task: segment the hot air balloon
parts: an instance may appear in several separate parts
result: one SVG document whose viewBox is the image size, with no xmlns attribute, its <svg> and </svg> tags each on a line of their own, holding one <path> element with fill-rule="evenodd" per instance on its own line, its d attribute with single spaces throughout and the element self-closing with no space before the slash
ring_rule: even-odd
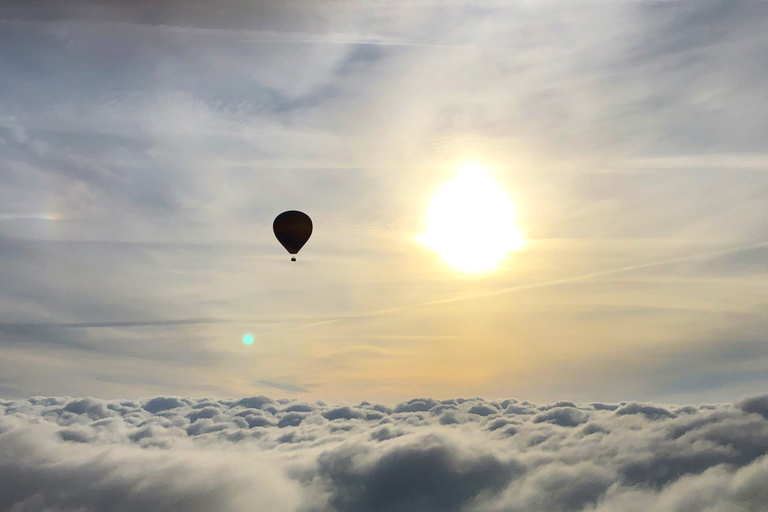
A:
<svg viewBox="0 0 768 512">
<path fill-rule="evenodd" d="M 273 223 L 273 230 L 277 239 L 290 254 L 297 254 L 311 236 L 313 228 L 312 222 L 309 216 L 304 213 L 299 211 L 292 210 L 283 212 L 276 217 Z M 292 256 L 291 261 L 296 261 L 296 258 Z"/>
</svg>

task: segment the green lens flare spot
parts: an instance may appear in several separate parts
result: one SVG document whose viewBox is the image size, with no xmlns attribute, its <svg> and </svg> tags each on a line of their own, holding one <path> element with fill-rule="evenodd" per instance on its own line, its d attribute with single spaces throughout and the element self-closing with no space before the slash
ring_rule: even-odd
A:
<svg viewBox="0 0 768 512">
<path fill-rule="evenodd" d="M 254 339 L 253 335 L 249 333 L 243 336 L 243 343 L 247 345 L 251 345 L 253 343 Z"/>
</svg>

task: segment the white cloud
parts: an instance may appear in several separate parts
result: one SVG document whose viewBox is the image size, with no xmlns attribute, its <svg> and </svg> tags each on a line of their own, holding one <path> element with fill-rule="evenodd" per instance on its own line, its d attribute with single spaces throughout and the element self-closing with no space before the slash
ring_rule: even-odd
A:
<svg viewBox="0 0 768 512">
<path fill-rule="evenodd" d="M 698 512 L 759 510 L 763 506 L 768 475 L 768 396 L 757 396 L 735 405 L 691 406 L 628 403 L 610 404 L 575 404 L 567 402 L 539 405 L 517 401 L 419 399 L 390 408 L 366 402 L 353 406 L 270 399 L 266 397 L 225 400 L 166 397 L 126 401 L 60 397 L 0 401 L 0 509 L 17 512 L 165 510 L 227 512 L 255 509 L 271 512 L 370 512 L 465 511 L 469 512 L 608 511 Z M 442 422 L 447 413 L 463 417 L 462 422 Z"/>
</svg>

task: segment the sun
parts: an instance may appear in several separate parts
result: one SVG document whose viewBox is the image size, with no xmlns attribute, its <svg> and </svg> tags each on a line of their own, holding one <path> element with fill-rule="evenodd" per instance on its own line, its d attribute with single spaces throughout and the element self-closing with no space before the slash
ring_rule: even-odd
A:
<svg viewBox="0 0 768 512">
<path fill-rule="evenodd" d="M 458 270 L 463 272 L 478 273 L 495 269 L 508 253 L 523 247 L 525 243 L 522 233 L 516 224 L 513 203 L 501 187 L 479 165 L 467 165 L 462 168 L 457 178 L 438 190 L 433 197 L 427 216 L 427 232 L 416 238 L 419 242 L 440 254 L 444 260 Z"/>
</svg>

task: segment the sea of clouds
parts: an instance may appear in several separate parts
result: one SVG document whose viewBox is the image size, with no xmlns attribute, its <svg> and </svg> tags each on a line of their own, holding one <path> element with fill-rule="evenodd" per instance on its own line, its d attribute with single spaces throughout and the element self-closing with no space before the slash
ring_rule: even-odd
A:
<svg viewBox="0 0 768 512">
<path fill-rule="evenodd" d="M 516 400 L 453 399 L 449 400 L 415 399 L 390 407 L 369 403 L 342 405 L 274 399 L 263 396 L 227 400 L 163 397 L 141 400 L 109 400 L 62 397 L 0 400 L 0 510 L 14 512 L 135 511 L 394 512 L 641 511 L 730 512 L 768 510 L 768 398 L 767 394 L 732 405 L 677 406 L 623 402 L 618 404 L 561 402 L 545 405 Z"/>
</svg>

